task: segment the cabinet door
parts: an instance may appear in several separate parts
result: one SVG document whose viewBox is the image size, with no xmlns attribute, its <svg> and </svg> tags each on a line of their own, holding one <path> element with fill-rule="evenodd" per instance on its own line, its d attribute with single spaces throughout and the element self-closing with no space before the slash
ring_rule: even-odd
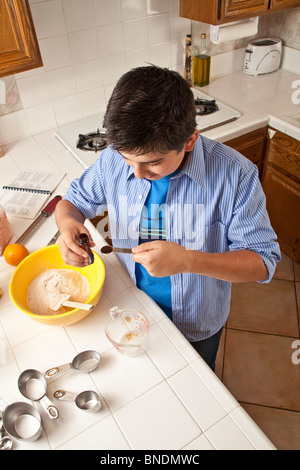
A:
<svg viewBox="0 0 300 470">
<path fill-rule="evenodd" d="M 180 16 L 194 20 L 214 25 L 226 23 L 241 19 L 244 19 L 267 14 L 273 11 L 297 7 L 300 7 L 300 0 L 180 0 Z"/>
<path fill-rule="evenodd" d="M 297 262 L 300 262 L 300 185 L 276 170 L 272 167 L 268 167 L 264 175 L 263 184 L 263 188 L 266 195 L 267 208 L 271 223 L 278 237 L 278 241 L 283 252 L 284 252 Z"/>
<path fill-rule="evenodd" d="M 296 261 L 300 262 L 300 160 L 300 142 L 278 131 L 272 130 L 268 144 L 268 148 L 262 183 L 263 188 L 266 196 L 267 208 L 272 225 L 277 235 L 282 251 Z"/>
<path fill-rule="evenodd" d="M 0 77 L 10 75 L 19 72 L 38 67 L 43 65 L 36 36 L 32 19 L 29 7 L 27 0 L 0 0 Z"/>
<path fill-rule="evenodd" d="M 270 10 L 279 10 L 297 7 L 300 7 L 300 1 L 298 0 L 271 0 L 270 5 Z"/>
<path fill-rule="evenodd" d="M 235 17 L 246 16 L 247 17 L 260 14 L 260 13 L 268 10 L 269 0 L 221 0 L 221 18 L 224 19 L 232 18 L 233 21 Z"/>
<path fill-rule="evenodd" d="M 300 184 L 300 142 L 297 140 L 279 131 L 269 128 L 269 135 L 267 155 L 267 162 L 268 166 L 271 166 L 281 173 L 283 173 L 291 179 Z"/>
<path fill-rule="evenodd" d="M 180 0 L 180 16 L 186 18 L 210 24 L 218 24 L 221 22 L 219 16 L 219 0 Z"/>
</svg>

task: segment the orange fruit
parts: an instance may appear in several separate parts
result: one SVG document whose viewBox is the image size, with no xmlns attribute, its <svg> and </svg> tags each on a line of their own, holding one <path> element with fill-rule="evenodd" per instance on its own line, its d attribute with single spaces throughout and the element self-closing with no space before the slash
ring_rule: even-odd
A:
<svg viewBox="0 0 300 470">
<path fill-rule="evenodd" d="M 20 244 L 14 243 L 10 244 L 5 248 L 3 253 L 5 261 L 9 264 L 13 266 L 17 266 L 23 259 L 29 255 L 29 250 L 28 252 L 27 248 Z"/>
</svg>

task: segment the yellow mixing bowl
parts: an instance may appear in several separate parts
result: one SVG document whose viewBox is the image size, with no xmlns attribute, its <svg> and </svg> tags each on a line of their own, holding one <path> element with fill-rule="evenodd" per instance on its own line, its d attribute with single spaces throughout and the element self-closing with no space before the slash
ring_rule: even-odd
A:
<svg viewBox="0 0 300 470">
<path fill-rule="evenodd" d="M 48 269 L 54 268 L 59 269 L 74 269 L 87 278 L 90 285 L 90 294 L 87 303 L 91 303 L 95 306 L 98 302 L 102 294 L 105 277 L 105 267 L 99 255 L 94 252 L 94 263 L 84 268 L 79 268 L 67 265 L 62 260 L 58 245 L 51 245 L 40 249 L 27 256 L 15 269 L 10 281 L 9 292 L 12 301 L 17 308 L 36 321 L 48 325 L 63 326 L 78 322 L 91 312 L 80 309 L 73 309 L 66 313 L 51 315 L 39 315 L 32 313 L 29 309 L 27 302 L 27 291 L 30 284 L 40 273 Z"/>
</svg>

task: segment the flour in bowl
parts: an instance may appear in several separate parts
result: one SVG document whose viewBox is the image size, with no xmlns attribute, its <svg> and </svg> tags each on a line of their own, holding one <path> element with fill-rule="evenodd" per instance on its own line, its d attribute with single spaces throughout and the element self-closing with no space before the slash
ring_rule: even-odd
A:
<svg viewBox="0 0 300 470">
<path fill-rule="evenodd" d="M 90 285 L 87 279 L 77 271 L 70 269 L 48 269 L 37 276 L 30 284 L 27 293 L 27 302 L 30 310 L 33 313 L 41 315 L 51 315 L 64 313 L 70 311 L 70 307 L 61 307 L 57 310 L 53 310 L 53 306 L 65 299 L 67 295 L 70 296 L 67 300 L 79 302 L 86 302 L 90 292 Z"/>
</svg>

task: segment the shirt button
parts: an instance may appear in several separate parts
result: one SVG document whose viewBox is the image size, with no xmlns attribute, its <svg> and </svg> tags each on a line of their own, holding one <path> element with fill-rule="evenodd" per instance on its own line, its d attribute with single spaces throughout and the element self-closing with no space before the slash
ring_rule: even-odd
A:
<svg viewBox="0 0 300 470">
<path fill-rule="evenodd" d="M 139 196 L 138 194 L 138 198 L 140 201 L 143 197 L 144 196 L 140 194 Z"/>
</svg>

